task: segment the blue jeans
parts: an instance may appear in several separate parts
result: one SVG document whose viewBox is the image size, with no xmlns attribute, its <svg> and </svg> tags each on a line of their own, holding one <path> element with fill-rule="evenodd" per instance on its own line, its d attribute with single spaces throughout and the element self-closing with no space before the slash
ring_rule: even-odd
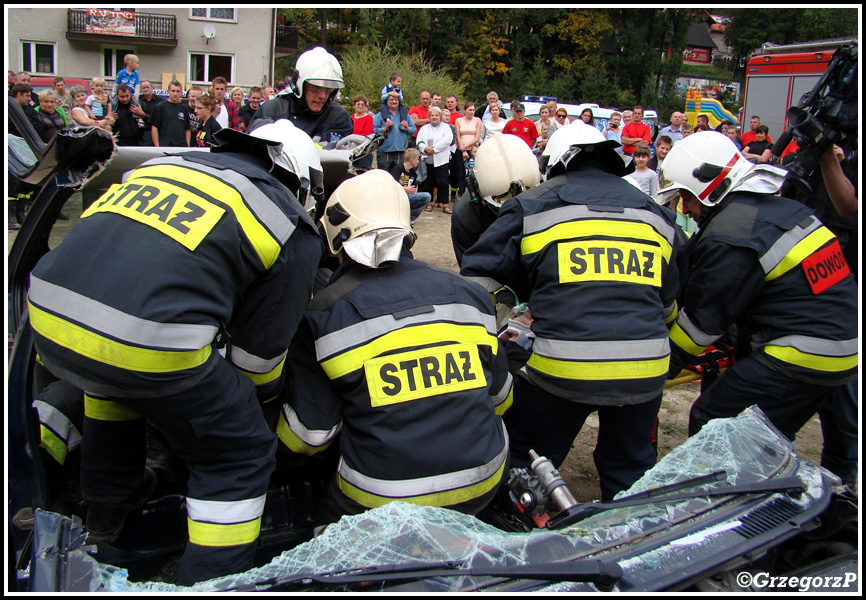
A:
<svg viewBox="0 0 866 600">
<path fill-rule="evenodd" d="M 430 194 L 426 192 L 420 192 L 413 194 L 408 194 L 410 206 L 410 220 L 413 221 L 417 218 L 429 202 L 430 202 L 431 198 Z"/>
</svg>

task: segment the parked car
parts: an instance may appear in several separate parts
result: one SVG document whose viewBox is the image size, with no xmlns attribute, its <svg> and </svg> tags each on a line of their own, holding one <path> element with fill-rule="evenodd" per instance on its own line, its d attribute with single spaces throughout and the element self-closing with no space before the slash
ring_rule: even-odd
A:
<svg viewBox="0 0 866 600">
<path fill-rule="evenodd" d="M 557 103 L 557 107 L 566 109 L 570 118 L 578 119 L 583 110 L 587 108 L 591 109 L 593 113 L 593 123 L 600 131 L 604 131 L 613 112 L 623 112 L 619 109 L 601 107 L 596 103 L 568 104 L 570 103 Z M 546 97 L 524 96 L 522 98 L 539 98 L 539 100 L 527 100 L 522 102 L 526 109 L 526 117 L 536 121 L 540 120 L 539 109 L 545 102 L 541 100 Z M 658 116 L 656 110 L 645 109 L 643 122 L 649 126 L 654 140 L 658 132 Z"/>
</svg>

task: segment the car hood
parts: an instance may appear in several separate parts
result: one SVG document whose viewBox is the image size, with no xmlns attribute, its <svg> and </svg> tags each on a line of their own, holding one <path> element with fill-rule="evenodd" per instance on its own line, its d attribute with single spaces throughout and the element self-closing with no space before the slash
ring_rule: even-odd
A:
<svg viewBox="0 0 866 600">
<path fill-rule="evenodd" d="M 624 494 L 629 495 L 722 469 L 728 473 L 725 485 L 738 485 L 794 475 L 803 482 L 803 491 L 793 496 L 778 492 L 709 498 L 697 489 L 692 498 L 620 508 L 598 514 L 560 531 L 537 530 L 527 534 L 503 532 L 470 516 L 449 510 L 395 502 L 359 515 L 343 518 L 312 540 L 283 553 L 268 564 L 237 575 L 215 579 L 186 588 L 163 583 L 129 582 L 125 570 L 97 562 L 86 552 L 80 520 L 42 512 L 37 517 L 34 583 L 42 591 L 59 591 L 52 584 L 59 581 L 66 584 L 61 591 L 190 592 L 266 590 L 299 574 L 355 570 L 377 565 L 449 564 L 456 576 L 421 577 L 414 582 L 392 585 L 387 591 L 419 592 L 468 591 L 599 591 L 594 583 L 574 581 L 554 584 L 508 577 L 508 570 L 521 566 L 595 559 L 618 564 L 623 574 L 613 588 L 617 591 L 649 591 L 675 588 L 749 552 L 758 552 L 796 534 L 798 530 L 826 508 L 837 479 L 813 463 L 797 457 L 790 442 L 777 431 L 758 408 L 752 407 L 736 418 L 712 420 L 701 432 L 670 453 Z M 491 566 L 502 568 L 503 576 L 472 576 L 468 570 Z M 366 589 L 382 591 L 380 584 Z"/>
</svg>

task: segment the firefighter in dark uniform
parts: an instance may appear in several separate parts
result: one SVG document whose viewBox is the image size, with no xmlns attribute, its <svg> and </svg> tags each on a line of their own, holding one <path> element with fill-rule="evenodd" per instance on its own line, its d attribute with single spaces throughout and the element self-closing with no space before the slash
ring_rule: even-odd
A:
<svg viewBox="0 0 866 600">
<path fill-rule="evenodd" d="M 260 119 L 289 119 L 297 127 L 324 145 L 352 134 L 354 125 L 348 113 L 335 99 L 339 89 L 343 88 L 342 68 L 336 58 L 321 47 L 317 47 L 301 54 L 296 64 L 296 75 L 290 86 L 281 92 L 277 97 L 262 104 L 251 119 L 251 127 Z"/>
<path fill-rule="evenodd" d="M 326 448 L 338 434 L 341 459 L 315 518 L 323 524 L 397 500 L 420 505 L 447 507 L 474 515 L 489 503 L 507 472 L 508 440 L 500 416 L 510 406 L 512 381 L 500 343 L 490 299 L 484 289 L 453 274 L 414 260 L 408 250 L 416 239 L 410 225 L 408 196 L 387 172 L 374 170 L 342 183 L 329 200 L 322 222 L 330 248 L 342 262 L 327 286 L 313 298 L 290 349 L 287 364 L 293 382 L 276 431 L 281 441 L 295 453 L 314 454 Z"/>
<path fill-rule="evenodd" d="M 179 566 L 178 583 L 184 585 L 252 568 L 269 478 L 275 463 L 276 438 L 266 424 L 259 402 L 280 395 L 284 382 L 282 374 L 287 348 L 309 299 L 322 243 L 315 226 L 295 196 L 309 175 L 292 156 L 294 147 L 314 146 L 310 138 L 284 120 L 246 135 L 235 132 L 218 152 L 169 155 L 144 163 L 87 209 L 60 246 L 43 257 L 30 276 L 29 316 L 40 358 L 53 374 L 85 392 L 81 490 L 88 503 L 87 528 L 90 543 L 110 543 L 119 536 L 125 517 L 145 503 L 157 484 L 152 472 L 145 468 L 145 418 L 162 431 L 189 471 L 187 500 L 189 541 Z"/>
<path fill-rule="evenodd" d="M 451 220 L 451 236 L 457 262 L 461 265 L 464 252 L 476 242 L 484 231 L 495 221 L 502 204 L 505 200 L 539 184 L 540 176 L 537 159 L 527 144 L 515 136 L 496 133 L 478 148 L 475 158 L 475 167 L 468 173 L 467 190 L 455 204 Z"/>
<path fill-rule="evenodd" d="M 683 305 L 671 330 L 671 376 L 736 323 L 740 332 L 749 331 L 751 353 L 722 375 L 693 405 L 690 416 L 690 435 L 698 432 L 710 419 L 734 416 L 755 403 L 784 435 L 793 440 L 797 432 L 829 398 L 835 388 L 857 377 L 857 288 L 836 238 L 814 215 L 812 210 L 794 201 L 772 195 L 781 186 L 785 173 L 773 167 L 750 164 L 726 137 L 710 132 L 695 134 L 677 144 L 665 160 L 664 176 L 675 184 L 661 193 L 681 193 L 685 212 L 699 221 L 700 231 L 691 239 L 690 272 L 684 290 Z"/>
<path fill-rule="evenodd" d="M 657 459 L 651 442 L 669 363 L 667 320 L 675 316 L 677 278 L 675 255 L 680 245 L 672 215 L 621 177 L 626 168 L 614 148 L 620 144 L 608 140 L 594 127 L 577 124 L 557 130 L 545 150 L 548 181 L 504 203 L 497 220 L 464 255 L 461 273 L 485 285 L 490 293 L 505 285 L 528 297 L 535 337 L 532 354 L 516 381 L 514 405 L 506 417 L 512 450 L 512 467 L 527 467 L 530 448 L 559 465 L 566 457 L 588 414 L 599 412 L 600 430 L 594 457 L 600 475 L 602 498 L 606 501 L 635 482 Z"/>
</svg>

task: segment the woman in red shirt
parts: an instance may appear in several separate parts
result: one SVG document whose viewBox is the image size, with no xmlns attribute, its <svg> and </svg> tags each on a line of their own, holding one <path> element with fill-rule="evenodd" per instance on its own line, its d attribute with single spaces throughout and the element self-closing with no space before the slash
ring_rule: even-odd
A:
<svg viewBox="0 0 866 600">
<path fill-rule="evenodd" d="M 353 121 L 353 134 L 366 136 L 374 132 L 373 116 L 368 111 L 368 105 L 367 98 L 363 95 L 357 95 L 354 99 L 354 114 L 350 115 Z M 356 167 L 372 168 L 373 153 L 358 160 L 354 163 Z"/>
</svg>

